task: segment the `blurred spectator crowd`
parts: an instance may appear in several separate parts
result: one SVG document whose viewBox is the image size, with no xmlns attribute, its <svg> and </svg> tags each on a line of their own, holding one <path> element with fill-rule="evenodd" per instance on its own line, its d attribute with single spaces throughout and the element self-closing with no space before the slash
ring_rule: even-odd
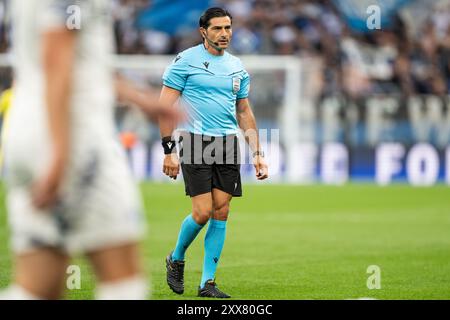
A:
<svg viewBox="0 0 450 320">
<path fill-rule="evenodd" d="M 400 10 L 395 14 L 389 27 L 364 33 L 352 30 L 332 0 L 216 0 L 215 4 L 229 10 L 233 17 L 233 41 L 231 51 L 237 54 L 260 54 L 293 55 L 319 60 L 322 67 L 321 85 L 323 94 L 343 94 L 353 97 L 379 93 L 401 94 L 446 94 L 450 92 L 450 0 L 439 1 L 417 0 L 419 4 L 414 10 Z M 200 36 L 195 28 L 180 33 L 170 34 L 157 30 L 147 29 L 139 30 L 136 26 L 136 18 L 142 10 L 152 9 L 153 0 L 112 0 L 115 32 L 117 43 L 117 49 L 120 54 L 174 54 L 200 42 Z M 4 0 L 0 1 L 0 52 L 5 52 L 8 47 L 8 21 L 5 17 Z"/>
</svg>

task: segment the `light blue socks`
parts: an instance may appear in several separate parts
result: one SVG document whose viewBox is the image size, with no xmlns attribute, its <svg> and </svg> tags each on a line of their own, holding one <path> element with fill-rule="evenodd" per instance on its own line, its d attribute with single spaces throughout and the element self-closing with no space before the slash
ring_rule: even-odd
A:
<svg viewBox="0 0 450 320">
<path fill-rule="evenodd" d="M 196 237 L 203 227 L 205 225 L 200 225 L 196 223 L 191 214 L 186 217 L 181 226 L 178 238 L 175 249 L 172 255 L 172 260 L 177 261 L 183 261 L 185 257 L 185 253 L 187 249 L 192 242 Z"/>
<path fill-rule="evenodd" d="M 209 224 L 205 238 L 204 248 L 205 252 L 203 270 L 201 282 L 201 288 L 203 288 L 206 281 L 210 279 L 214 280 L 217 267 L 224 244 L 226 232 L 226 221 L 222 221 L 218 220 L 210 219 Z"/>
</svg>

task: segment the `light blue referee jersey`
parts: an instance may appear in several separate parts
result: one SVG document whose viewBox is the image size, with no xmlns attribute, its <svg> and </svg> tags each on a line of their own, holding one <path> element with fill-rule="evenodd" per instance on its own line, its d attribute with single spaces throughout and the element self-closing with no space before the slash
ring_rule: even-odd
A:
<svg viewBox="0 0 450 320">
<path fill-rule="evenodd" d="M 249 75 L 244 68 L 240 59 L 226 52 L 221 56 L 212 55 L 205 49 L 205 45 L 201 44 L 184 51 L 177 56 L 171 65 L 167 67 L 163 76 L 163 85 L 181 91 L 181 104 L 187 115 L 187 120 L 179 128 L 197 134 L 202 134 L 210 136 L 222 136 L 237 133 L 238 126 L 236 116 L 236 103 L 237 99 L 247 98 L 249 93 L 250 79 Z"/>
</svg>

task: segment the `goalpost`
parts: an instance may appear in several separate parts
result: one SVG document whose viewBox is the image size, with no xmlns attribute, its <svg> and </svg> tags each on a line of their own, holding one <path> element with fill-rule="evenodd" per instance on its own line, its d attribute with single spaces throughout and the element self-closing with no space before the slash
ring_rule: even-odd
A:
<svg viewBox="0 0 450 320">
<path fill-rule="evenodd" d="M 298 160 L 298 153 L 289 148 L 282 148 L 291 145 L 295 145 L 301 142 L 301 129 L 302 87 L 301 83 L 302 75 L 302 63 L 300 58 L 293 56 L 275 56 L 243 55 L 239 57 L 252 78 L 250 99 L 256 116 L 261 134 L 270 136 L 262 139 L 266 149 L 267 158 L 271 165 L 272 181 L 295 181 Z M 174 57 L 156 55 L 148 56 L 126 55 L 117 55 L 114 64 L 117 69 L 129 71 L 136 71 L 149 77 L 160 79 L 167 65 L 171 63 Z M 271 101 L 265 101 L 260 95 L 275 96 L 280 96 L 275 105 L 271 105 Z"/>
<path fill-rule="evenodd" d="M 292 148 L 285 147 L 296 145 L 301 142 L 301 113 L 303 92 L 302 91 L 302 62 L 300 58 L 293 56 L 277 56 L 243 55 L 239 57 L 252 78 L 250 99 L 256 116 L 260 132 L 269 136 L 262 138 L 269 164 L 271 165 L 272 181 L 293 181 L 295 177 L 299 154 Z M 148 84 L 154 84 L 156 90 L 161 84 L 161 77 L 165 69 L 172 61 L 175 56 L 161 55 L 114 55 L 114 67 L 127 75 L 131 75 L 136 80 L 142 80 Z M 0 68 L 11 67 L 13 63 L 13 56 L 9 54 L 0 54 Z M 243 178 L 251 178 L 250 169 L 246 171 L 244 167 Z M 154 178 L 150 172 L 150 178 Z"/>
</svg>

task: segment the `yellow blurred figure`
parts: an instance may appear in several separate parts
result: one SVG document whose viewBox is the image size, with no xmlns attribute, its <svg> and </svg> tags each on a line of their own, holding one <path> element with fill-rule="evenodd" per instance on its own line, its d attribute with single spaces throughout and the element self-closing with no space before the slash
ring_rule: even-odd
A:
<svg viewBox="0 0 450 320">
<path fill-rule="evenodd" d="M 13 92 L 12 88 L 11 88 L 4 91 L 3 92 L 0 97 L 0 116 L 2 119 L 1 133 L 0 152 L 0 169 L 2 166 L 2 154 L 1 147 L 3 143 L 7 124 L 8 115 L 12 100 L 13 96 Z"/>
</svg>

